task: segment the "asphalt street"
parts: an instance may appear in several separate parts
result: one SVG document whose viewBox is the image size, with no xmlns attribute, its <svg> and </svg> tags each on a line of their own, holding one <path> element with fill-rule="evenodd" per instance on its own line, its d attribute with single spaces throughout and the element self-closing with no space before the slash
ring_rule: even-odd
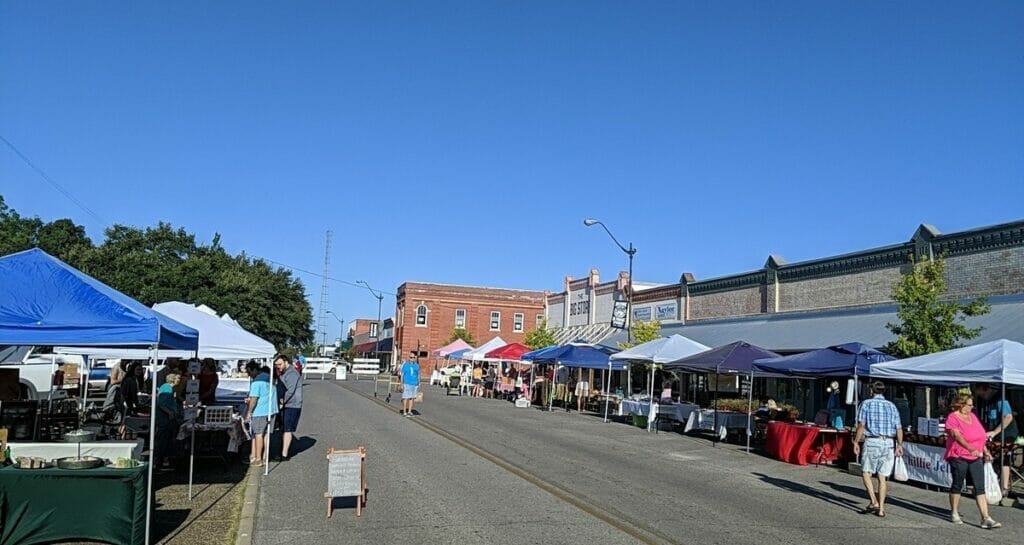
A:
<svg viewBox="0 0 1024 545">
<path fill-rule="evenodd" d="M 260 488 L 255 533 L 257 545 L 291 542 L 420 543 L 705 543 L 709 544 L 896 543 L 926 542 L 930 544 L 1010 543 L 1024 525 L 1024 509 L 993 506 L 992 513 L 1005 527 L 991 532 L 978 528 L 977 511 L 966 500 L 961 509 L 967 523 L 958 527 L 948 522 L 947 495 L 909 484 L 892 483 L 886 518 L 859 514 L 866 502 L 859 478 L 827 466 L 794 467 L 730 445 L 714 445 L 706 439 L 669 432 L 655 434 L 620 423 L 604 423 L 598 415 L 518 409 L 506 401 L 447 396 L 439 388 L 424 386 L 425 402 L 417 407 L 420 416 L 409 419 L 399 416 L 397 394 L 388 405 L 373 396 L 373 381 L 307 382 L 300 436 L 305 450 L 286 463 L 273 463 Z M 354 502 L 339 500 L 332 520 L 325 519 L 326 449 L 360 446 L 368 447 L 369 501 L 362 517 L 355 517 Z"/>
</svg>

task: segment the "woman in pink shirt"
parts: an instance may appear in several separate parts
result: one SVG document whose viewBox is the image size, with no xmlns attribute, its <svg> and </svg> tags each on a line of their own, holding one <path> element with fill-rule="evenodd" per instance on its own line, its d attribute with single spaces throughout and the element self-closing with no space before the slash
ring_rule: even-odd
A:
<svg viewBox="0 0 1024 545">
<path fill-rule="evenodd" d="M 986 446 L 987 438 L 986 430 L 972 410 L 973 402 L 970 395 L 958 395 L 951 407 L 952 411 L 947 417 L 945 424 L 947 439 L 945 458 L 948 462 L 952 478 L 952 484 L 949 490 L 949 498 L 951 509 L 951 521 L 956 524 L 963 524 L 958 510 L 961 492 L 968 475 L 975 490 L 975 498 L 982 520 L 981 527 L 985 529 L 1000 528 L 1001 524 L 993 520 L 988 514 L 988 505 L 985 494 L 984 462 L 992 461 L 992 457 Z"/>
</svg>

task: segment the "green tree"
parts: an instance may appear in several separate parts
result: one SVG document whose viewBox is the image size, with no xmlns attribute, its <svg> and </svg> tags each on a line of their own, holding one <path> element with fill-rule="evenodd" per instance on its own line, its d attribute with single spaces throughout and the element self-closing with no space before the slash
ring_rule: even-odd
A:
<svg viewBox="0 0 1024 545">
<path fill-rule="evenodd" d="M 945 276 L 946 264 L 942 257 L 912 262 L 912 269 L 893 285 L 893 298 L 898 304 L 897 316 L 900 323 L 888 323 L 887 327 L 897 338 L 884 348 L 889 354 L 899 358 L 913 357 L 959 347 L 958 341 L 976 338 L 983 328 L 969 328 L 964 325 L 964 318 L 983 315 L 991 310 L 984 298 L 975 299 L 967 303 L 942 299 L 948 290 Z"/>
<path fill-rule="evenodd" d="M 536 329 L 529 331 L 525 334 L 523 344 L 534 350 L 550 346 L 555 344 L 554 333 L 548 329 L 548 324 L 545 318 Z"/>
<path fill-rule="evenodd" d="M 641 344 L 661 338 L 661 323 L 656 319 L 651 321 L 636 321 L 631 326 L 631 342 L 619 342 L 619 348 L 626 349 Z"/>
<path fill-rule="evenodd" d="M 465 342 L 471 345 L 475 345 L 475 342 L 470 332 L 463 328 L 455 328 L 452 333 L 452 334 L 446 342 L 446 345 L 456 341 L 456 340 L 461 339 Z"/>
</svg>

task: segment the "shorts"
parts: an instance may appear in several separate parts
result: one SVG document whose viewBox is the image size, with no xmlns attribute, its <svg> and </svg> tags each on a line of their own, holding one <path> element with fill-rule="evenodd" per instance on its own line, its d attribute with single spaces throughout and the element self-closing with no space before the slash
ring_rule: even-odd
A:
<svg viewBox="0 0 1024 545">
<path fill-rule="evenodd" d="M 482 384 L 482 381 L 483 380 L 474 378 L 472 381 L 473 386 L 474 385 L 478 385 Z"/>
<path fill-rule="evenodd" d="M 415 399 L 417 395 L 418 391 L 418 385 L 403 385 L 402 398 L 403 400 L 408 399 Z"/>
<path fill-rule="evenodd" d="M 484 388 L 487 390 L 493 390 L 494 386 L 494 382 L 492 381 L 486 381 L 484 384 Z"/>
<path fill-rule="evenodd" d="M 282 430 L 284 432 L 292 433 L 297 431 L 297 427 L 301 413 L 301 408 L 292 408 L 286 407 L 281 410 Z"/>
<path fill-rule="evenodd" d="M 878 437 L 870 437 L 865 439 L 861 453 L 862 474 L 872 475 L 876 474 L 882 477 L 887 477 L 892 474 L 895 460 L 894 445 L 894 440 L 890 438 Z"/>
<path fill-rule="evenodd" d="M 253 435 L 261 435 L 265 433 L 268 427 L 269 417 L 265 416 L 258 417 L 254 416 L 251 419 L 251 431 Z"/>
<path fill-rule="evenodd" d="M 984 464 L 982 457 L 971 461 L 960 458 L 953 458 L 948 461 L 952 479 L 952 483 L 949 490 L 950 494 L 959 494 L 963 489 L 967 476 L 972 484 L 977 495 L 985 495 L 985 489 Z"/>
<path fill-rule="evenodd" d="M 589 394 L 589 385 L 587 381 L 580 381 L 576 383 L 575 395 L 579 396 L 583 396 Z"/>
</svg>

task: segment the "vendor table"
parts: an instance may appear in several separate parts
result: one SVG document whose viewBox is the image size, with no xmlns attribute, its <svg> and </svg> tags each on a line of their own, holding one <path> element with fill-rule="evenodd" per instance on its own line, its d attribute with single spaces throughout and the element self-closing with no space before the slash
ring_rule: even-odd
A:
<svg viewBox="0 0 1024 545">
<path fill-rule="evenodd" d="M 81 443 L 81 455 L 86 456 L 93 456 L 109 460 L 113 462 L 120 458 L 140 459 L 144 441 L 140 439 L 133 441 L 106 441 Z M 79 443 L 63 443 L 49 442 L 31 443 L 18 442 L 9 444 L 11 451 L 12 459 L 20 456 L 33 457 L 41 457 L 47 460 L 78 455 Z"/>
<path fill-rule="evenodd" d="M 74 470 L 48 469 L 25 470 L 11 466 L 0 469 L 0 545 L 23 545 L 61 541 L 87 540 L 100 541 L 123 545 L 139 545 L 145 543 L 146 511 L 146 482 L 147 468 Z"/>
<path fill-rule="evenodd" d="M 656 416 L 663 418 L 669 418 L 683 423 L 687 422 L 691 414 L 700 409 L 697 405 L 686 403 L 655 403 Z M 650 403 L 623 399 L 620 405 L 619 416 L 625 416 L 633 414 L 644 416 L 649 416 L 650 412 Z"/>
<path fill-rule="evenodd" d="M 710 408 L 701 410 L 695 410 L 690 413 L 685 426 L 684 432 L 688 433 L 692 431 L 712 431 L 721 439 L 725 439 L 729 429 L 742 429 L 750 433 L 749 425 L 750 417 L 745 413 L 726 411 L 716 411 Z M 717 417 L 718 430 L 714 430 Z"/>
<path fill-rule="evenodd" d="M 807 465 L 811 463 L 833 462 L 852 458 L 852 445 L 848 431 L 820 427 L 813 424 L 800 424 L 775 421 L 768 423 L 765 449 L 768 454 L 779 460 L 798 465 Z"/>
</svg>

